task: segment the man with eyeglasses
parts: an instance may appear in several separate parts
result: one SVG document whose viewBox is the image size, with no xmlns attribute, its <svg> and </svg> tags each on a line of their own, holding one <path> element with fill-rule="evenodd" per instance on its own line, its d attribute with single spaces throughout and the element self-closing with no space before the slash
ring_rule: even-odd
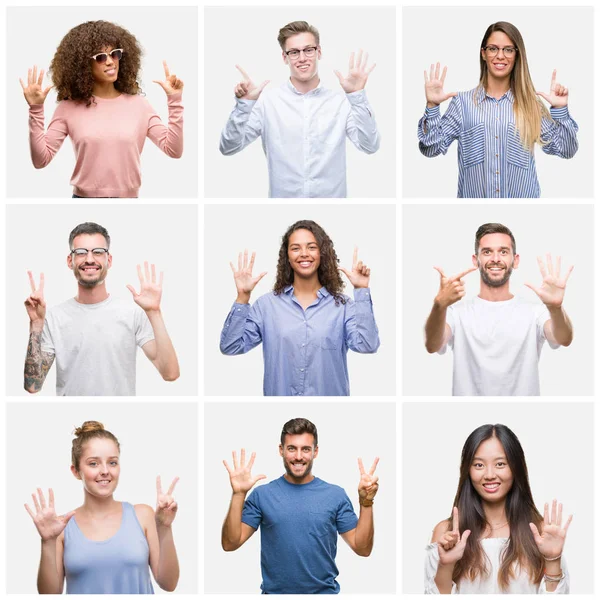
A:
<svg viewBox="0 0 600 600">
<path fill-rule="evenodd" d="M 242 150 L 260 135 L 268 164 L 270 197 L 346 197 L 346 136 L 361 151 L 371 155 L 379 149 L 380 140 L 376 123 L 364 89 L 375 64 L 368 67 L 368 54 L 360 51 L 357 56 L 351 53 L 348 74 L 335 73 L 345 94 L 339 94 L 321 87 L 317 64 L 322 57 L 318 29 L 304 21 L 295 21 L 284 26 L 279 32 L 278 41 L 281 47 L 283 60 L 290 68 L 290 80 L 278 88 L 262 93 L 269 80 L 256 85 L 241 66 L 235 65 L 244 78 L 235 88 L 236 104 L 221 134 L 220 150 L 223 155 L 232 155 Z"/>
<path fill-rule="evenodd" d="M 67 265 L 73 272 L 78 283 L 77 296 L 50 309 L 47 315 L 44 294 L 44 274 L 40 275 L 40 285 L 36 287 L 32 272 L 28 272 L 32 293 L 24 303 L 30 319 L 30 334 L 24 373 L 24 387 L 31 394 L 41 390 L 47 374 L 56 358 L 57 366 L 56 394 L 62 396 L 112 396 L 135 395 L 135 374 L 137 346 L 141 348 L 166 381 L 174 381 L 180 376 L 177 357 L 164 323 L 160 307 L 162 291 L 162 272 L 157 282 L 155 265 L 137 266 L 140 285 L 139 294 L 131 285 L 127 286 L 133 297 L 134 303 L 113 298 L 106 290 L 105 280 L 112 263 L 112 257 L 109 251 L 110 237 L 106 229 L 98 224 L 87 222 L 75 227 L 69 237 L 70 252 L 67 258 Z"/>
</svg>

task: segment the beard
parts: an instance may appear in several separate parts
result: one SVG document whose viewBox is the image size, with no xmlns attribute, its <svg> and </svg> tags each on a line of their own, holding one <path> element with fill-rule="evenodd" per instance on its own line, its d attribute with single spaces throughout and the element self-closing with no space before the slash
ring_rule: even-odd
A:
<svg viewBox="0 0 600 600">
<path fill-rule="evenodd" d="M 76 279 L 81 286 L 89 289 L 93 288 L 103 283 L 106 277 L 107 271 L 106 267 L 102 267 L 96 272 L 96 276 L 92 279 L 84 279 L 84 278 L 79 268 L 75 267 L 73 270 Z"/>
<path fill-rule="evenodd" d="M 288 476 L 294 480 L 302 480 L 307 476 L 311 474 L 314 459 L 306 462 L 306 467 L 304 471 L 301 475 L 296 474 L 291 468 L 290 464 L 294 464 L 292 463 L 296 461 L 291 461 L 288 463 L 284 457 L 283 461 L 284 467 Z"/>
<path fill-rule="evenodd" d="M 513 266 L 514 262 L 510 266 L 505 264 L 505 271 L 503 277 L 499 279 L 492 279 L 488 274 L 486 266 L 482 266 L 478 260 L 478 265 L 481 277 L 484 283 L 490 287 L 501 287 L 506 284 L 509 280 L 513 270 Z"/>
</svg>

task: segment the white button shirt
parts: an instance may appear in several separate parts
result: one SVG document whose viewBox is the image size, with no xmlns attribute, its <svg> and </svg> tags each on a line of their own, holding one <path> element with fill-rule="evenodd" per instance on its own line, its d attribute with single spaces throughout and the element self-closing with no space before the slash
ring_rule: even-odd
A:
<svg viewBox="0 0 600 600">
<path fill-rule="evenodd" d="M 302 95 L 289 81 L 278 88 L 263 91 L 257 101 L 238 99 L 221 135 L 220 150 L 224 155 L 231 155 L 240 151 L 260 136 L 268 164 L 269 178 L 269 197 L 346 197 L 346 135 L 359 150 L 371 154 L 379 149 L 380 139 L 375 120 L 364 89 L 350 94 L 337 93 L 320 86 Z"/>
</svg>

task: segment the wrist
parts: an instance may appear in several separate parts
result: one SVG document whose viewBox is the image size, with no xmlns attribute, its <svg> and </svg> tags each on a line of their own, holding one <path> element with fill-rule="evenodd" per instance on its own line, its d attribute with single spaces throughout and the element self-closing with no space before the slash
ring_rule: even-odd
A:
<svg viewBox="0 0 600 600">
<path fill-rule="evenodd" d="M 445 311 L 449 305 L 437 296 L 434 299 L 433 306 L 433 310 L 438 311 Z"/>
<path fill-rule="evenodd" d="M 42 536 L 41 540 L 42 546 L 46 546 L 50 547 L 55 546 L 57 540 L 59 536 L 51 536 L 53 537 L 43 538 Z"/>
<path fill-rule="evenodd" d="M 232 498 L 236 498 L 245 499 L 247 492 L 245 491 L 237 492 L 233 491 L 235 492 L 232 492 Z"/>
<path fill-rule="evenodd" d="M 374 498 L 370 499 L 366 498 L 367 497 L 364 498 L 359 495 L 359 505 L 363 508 L 369 508 L 373 506 L 374 502 Z"/>
<path fill-rule="evenodd" d="M 160 530 L 166 531 L 171 529 L 172 527 L 172 523 L 168 524 L 162 523 L 159 519 L 155 517 L 156 527 L 157 527 L 157 531 L 160 532 Z"/>
<path fill-rule="evenodd" d="M 546 305 L 546 306 L 548 310 L 551 315 L 554 314 L 558 315 L 562 313 L 562 302 L 559 306 L 553 305 Z"/>
<path fill-rule="evenodd" d="M 44 325 L 44 321 L 43 319 L 41 320 L 30 320 L 30 333 L 41 333 L 43 330 Z"/>
<path fill-rule="evenodd" d="M 429 108 L 434 108 L 438 106 L 440 105 L 435 103 L 434 103 L 430 101 L 427 101 L 426 107 Z"/>
<path fill-rule="evenodd" d="M 158 308 L 144 309 L 146 314 L 147 315 L 149 319 L 156 317 L 162 316 L 162 311 L 161 313 L 160 305 Z"/>
<path fill-rule="evenodd" d="M 241 304 L 249 304 L 250 298 L 250 292 L 238 292 L 236 300 L 236 303 Z"/>
</svg>

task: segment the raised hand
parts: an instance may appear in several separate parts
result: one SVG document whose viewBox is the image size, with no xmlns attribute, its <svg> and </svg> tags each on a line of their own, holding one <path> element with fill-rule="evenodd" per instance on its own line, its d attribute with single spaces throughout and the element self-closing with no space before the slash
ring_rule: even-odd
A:
<svg viewBox="0 0 600 600">
<path fill-rule="evenodd" d="M 151 275 L 148 262 L 144 262 L 144 269 L 145 277 L 142 273 L 141 265 L 137 265 L 137 269 L 140 286 L 140 291 L 138 295 L 133 286 L 129 285 L 126 286 L 132 294 L 134 301 L 145 311 L 156 311 L 160 310 L 160 305 L 162 293 L 163 276 L 163 272 L 160 272 L 158 284 L 156 280 L 156 271 L 154 263 L 151 266 Z"/>
<path fill-rule="evenodd" d="M 226 460 L 222 461 L 229 474 L 232 490 L 234 494 L 246 494 L 259 480 L 266 479 L 266 475 L 262 474 L 260 475 L 252 476 L 251 471 L 255 459 L 256 453 L 252 453 L 250 459 L 246 465 L 246 454 L 245 449 L 241 449 L 240 461 L 238 462 L 236 450 L 232 452 L 233 464 L 233 469 L 229 466 Z"/>
<path fill-rule="evenodd" d="M 360 479 L 358 487 L 359 498 L 362 500 L 372 500 L 377 493 L 379 485 L 378 484 L 378 476 L 374 475 L 377 466 L 379 461 L 379 457 L 376 457 L 369 471 L 366 472 L 361 458 L 358 458 L 358 463 L 360 474 Z"/>
<path fill-rule="evenodd" d="M 358 261 L 358 248 L 355 247 L 353 256 L 352 269 L 353 270 L 349 271 L 343 267 L 338 267 L 340 271 L 342 271 L 356 289 L 369 287 L 370 275 L 370 270 L 362 261 Z"/>
<path fill-rule="evenodd" d="M 255 252 L 253 252 L 249 262 L 248 259 L 248 250 L 245 249 L 242 255 L 241 251 L 238 256 L 238 269 L 236 270 L 232 262 L 229 263 L 233 274 L 238 295 L 249 295 L 261 279 L 265 276 L 267 272 L 263 272 L 254 278 L 252 275 L 255 259 Z"/>
<path fill-rule="evenodd" d="M 441 267 L 434 266 L 433 268 L 440 274 L 440 287 L 434 303 L 442 308 L 446 308 L 460 300 L 466 294 L 464 286 L 463 277 L 472 272 L 478 270 L 475 266 L 469 268 L 456 275 L 450 277 L 446 276 Z"/>
<path fill-rule="evenodd" d="M 554 69 L 551 78 L 550 93 L 548 94 L 538 91 L 536 93 L 537 95 L 542 97 L 550 104 L 552 108 L 561 108 L 568 105 L 568 88 L 556 82 L 556 69 Z"/>
<path fill-rule="evenodd" d="M 572 519 L 571 514 L 562 528 L 562 503 L 558 503 L 558 512 L 557 509 L 557 500 L 553 499 L 551 511 L 550 513 L 548 503 L 545 502 L 543 520 L 539 530 L 533 523 L 529 524 L 537 546 L 540 552 L 545 559 L 554 559 L 561 555 L 562 553 L 568 529 Z"/>
<path fill-rule="evenodd" d="M 165 80 L 153 80 L 153 82 L 159 84 L 163 89 L 167 95 L 171 95 L 177 93 L 182 92 L 184 85 L 182 80 L 178 79 L 176 75 L 170 73 L 168 66 L 165 60 L 163 60 L 163 65 L 165 76 Z"/>
<path fill-rule="evenodd" d="M 44 274 L 40 272 L 40 278 L 39 287 L 36 287 L 32 272 L 27 271 L 31 288 L 31 293 L 24 303 L 29 317 L 32 324 L 34 323 L 43 325 L 46 313 L 46 303 L 44 297 Z"/>
<path fill-rule="evenodd" d="M 234 87 L 235 96 L 240 99 L 249 100 L 253 101 L 257 100 L 265 87 L 269 82 L 269 80 L 265 80 L 258 86 L 256 86 L 250 77 L 241 66 L 236 64 L 235 67 L 243 75 L 243 80 Z"/>
<path fill-rule="evenodd" d="M 43 104 L 49 92 L 53 86 L 51 85 L 45 88 L 43 88 L 44 69 L 41 69 L 38 77 L 37 65 L 32 68 L 28 69 L 27 85 L 26 87 L 21 78 L 19 81 L 23 90 L 24 96 L 29 106 Z"/>
<path fill-rule="evenodd" d="M 355 52 L 350 53 L 348 74 L 344 77 L 338 70 L 333 70 L 343 89 L 346 93 L 352 93 L 364 89 L 370 74 L 374 69 L 376 65 L 374 62 L 368 69 L 367 66 L 369 53 L 363 53 L 364 50 L 360 49 L 355 61 Z"/>
<path fill-rule="evenodd" d="M 430 70 L 429 79 L 426 70 L 424 71 L 425 89 L 426 98 L 428 107 L 431 108 L 438 105 L 452 97 L 456 96 L 458 92 L 452 92 L 446 93 L 443 89 L 447 71 L 447 67 L 445 65 L 440 78 L 440 62 L 431 65 Z"/>
<path fill-rule="evenodd" d="M 438 543 L 438 549 L 440 564 L 445 565 L 449 565 L 454 564 L 463 557 L 467 541 L 471 533 L 471 530 L 465 530 L 461 535 L 459 529 L 459 516 L 457 507 L 453 508 L 452 530 L 444 535 Z"/>
<path fill-rule="evenodd" d="M 173 496 L 173 492 L 176 485 L 179 480 L 179 477 L 175 477 L 168 489 L 166 494 L 163 492 L 161 482 L 161 477 L 157 476 L 156 482 L 157 496 L 157 501 L 155 515 L 156 525 L 170 527 L 175 518 L 178 507 L 177 503 Z"/>
<path fill-rule="evenodd" d="M 529 283 L 525 283 L 526 286 L 533 290 L 548 308 L 560 308 L 562 305 L 568 279 L 574 267 L 570 266 L 566 274 L 563 278 L 560 277 L 561 265 L 561 258 L 559 255 L 556 260 L 556 266 L 554 266 L 551 255 L 547 253 L 546 258 L 546 267 L 541 257 L 537 257 L 538 263 L 543 280 L 541 286 L 537 287 Z"/>
<path fill-rule="evenodd" d="M 75 516 L 75 511 L 71 511 L 62 516 L 58 516 L 55 511 L 54 502 L 54 494 L 52 488 L 48 489 L 49 499 L 47 506 L 46 501 L 41 488 L 37 488 L 38 497 L 34 494 L 32 494 L 33 503 L 36 511 L 34 515 L 28 504 L 24 504 L 25 508 L 31 517 L 43 541 L 47 541 L 58 538 L 66 526 L 71 517 Z"/>
</svg>

